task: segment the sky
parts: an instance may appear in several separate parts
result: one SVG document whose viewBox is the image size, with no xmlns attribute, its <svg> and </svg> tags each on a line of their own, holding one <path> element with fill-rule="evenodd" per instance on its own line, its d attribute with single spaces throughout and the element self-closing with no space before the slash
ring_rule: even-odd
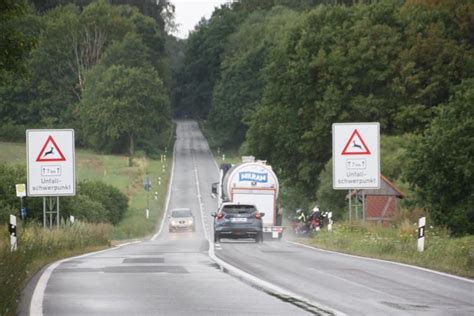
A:
<svg viewBox="0 0 474 316">
<path fill-rule="evenodd" d="M 231 1 L 227 0 L 170 0 L 175 6 L 175 23 L 178 24 L 178 32 L 172 33 L 177 37 L 182 39 L 187 38 L 189 32 L 193 30 L 203 16 L 207 19 L 210 17 L 216 6 L 220 8 L 220 5 Z"/>
</svg>

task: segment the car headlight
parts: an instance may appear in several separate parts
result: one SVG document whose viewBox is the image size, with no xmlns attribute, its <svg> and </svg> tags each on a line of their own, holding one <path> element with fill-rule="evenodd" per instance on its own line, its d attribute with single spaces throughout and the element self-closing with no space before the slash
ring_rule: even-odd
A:
<svg viewBox="0 0 474 316">
<path fill-rule="evenodd" d="M 191 224 L 193 224 L 193 220 L 191 220 L 193 219 L 189 220 L 189 224 L 193 225 Z"/>
<path fill-rule="evenodd" d="M 174 226 L 178 224 L 178 222 L 174 220 L 172 220 L 171 222 L 171 226 L 172 225 Z"/>
</svg>

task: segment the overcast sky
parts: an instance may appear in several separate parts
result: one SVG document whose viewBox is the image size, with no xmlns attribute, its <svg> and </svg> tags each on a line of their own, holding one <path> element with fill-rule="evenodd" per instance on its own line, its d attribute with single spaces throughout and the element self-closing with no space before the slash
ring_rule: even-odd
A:
<svg viewBox="0 0 474 316">
<path fill-rule="evenodd" d="M 170 0 L 175 6 L 175 21 L 178 25 L 178 32 L 174 33 L 175 36 L 179 38 L 187 38 L 189 31 L 192 31 L 202 17 L 209 18 L 217 5 L 218 8 L 220 5 L 231 1 L 227 0 Z"/>
</svg>

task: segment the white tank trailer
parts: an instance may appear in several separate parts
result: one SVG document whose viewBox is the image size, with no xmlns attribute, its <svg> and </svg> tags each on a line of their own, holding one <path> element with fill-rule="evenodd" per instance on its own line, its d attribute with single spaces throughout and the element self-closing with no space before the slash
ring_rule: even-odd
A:
<svg viewBox="0 0 474 316">
<path fill-rule="evenodd" d="M 228 164 L 221 164 L 220 169 L 220 182 L 213 184 L 212 191 L 219 199 L 219 207 L 224 202 L 228 202 L 255 205 L 258 211 L 265 214 L 263 217 L 263 233 L 271 238 L 280 239 L 283 233 L 283 228 L 280 224 L 281 219 L 278 214 L 277 209 L 277 201 L 279 190 L 279 184 L 278 179 L 271 166 L 260 160 L 256 161 L 253 156 L 242 157 L 242 163 L 234 165 Z"/>
</svg>

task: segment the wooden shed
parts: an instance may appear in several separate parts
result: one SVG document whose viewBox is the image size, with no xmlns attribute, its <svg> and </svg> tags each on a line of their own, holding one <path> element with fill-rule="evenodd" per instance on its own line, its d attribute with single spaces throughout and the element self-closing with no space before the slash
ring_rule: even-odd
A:
<svg viewBox="0 0 474 316">
<path fill-rule="evenodd" d="M 349 202 L 349 215 L 352 220 L 354 215 L 356 220 L 357 219 L 361 218 L 368 221 L 376 221 L 380 222 L 391 221 L 398 212 L 398 200 L 405 198 L 405 194 L 401 191 L 391 182 L 381 174 L 380 189 L 364 189 L 352 190 L 348 196 Z"/>
</svg>

